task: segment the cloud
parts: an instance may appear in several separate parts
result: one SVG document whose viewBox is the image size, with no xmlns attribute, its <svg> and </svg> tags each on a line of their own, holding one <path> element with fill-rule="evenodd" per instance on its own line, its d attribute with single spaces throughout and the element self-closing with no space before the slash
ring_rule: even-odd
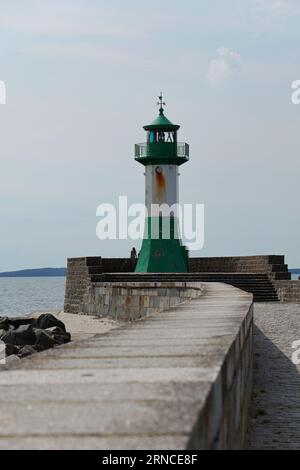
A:
<svg viewBox="0 0 300 470">
<path fill-rule="evenodd" d="M 241 63 L 241 59 L 239 54 L 224 47 L 217 48 L 217 53 L 218 57 L 216 59 L 212 59 L 209 65 L 209 69 L 207 75 L 207 79 L 210 84 L 214 86 L 220 86 L 224 82 L 229 79 L 232 74 L 234 70 L 239 68 Z"/>
<path fill-rule="evenodd" d="M 33 46 L 22 48 L 21 51 L 25 53 L 46 58 L 65 59 L 65 58 L 72 59 L 76 58 L 77 59 L 94 61 L 109 65 L 115 65 L 141 67 L 153 67 L 155 64 L 148 60 L 136 54 L 128 48 L 120 47 L 103 46 L 95 44 L 79 42 L 67 44 L 52 43 Z"/>
<path fill-rule="evenodd" d="M 0 1 L 1 12 L 0 25 L 1 30 L 13 31 L 13 32 L 26 35 L 55 37 L 110 36 L 118 37 L 127 36 L 135 36 L 136 32 L 130 19 L 125 12 L 106 6 L 89 5 L 79 0 L 55 0 L 42 2 L 38 2 L 31 0 L 25 2 L 18 0 L 14 0 L 14 2 L 4 2 Z"/>
<path fill-rule="evenodd" d="M 10 32 L 18 39 L 17 44 L 18 52 L 49 58 L 63 58 L 91 60 L 107 64 L 132 65 L 140 64 L 149 67 L 147 60 L 134 52 L 134 45 L 146 35 L 144 23 L 137 21 L 137 13 L 125 8 L 117 8 L 109 5 L 104 2 L 86 2 L 86 0 L 46 0 L 42 2 L 35 0 L 11 0 L 11 2 L 0 0 L 0 33 Z"/>
<path fill-rule="evenodd" d="M 261 13 L 267 14 L 275 16 L 290 15 L 300 13 L 299 0 L 255 0 L 255 5 L 257 10 Z"/>
</svg>

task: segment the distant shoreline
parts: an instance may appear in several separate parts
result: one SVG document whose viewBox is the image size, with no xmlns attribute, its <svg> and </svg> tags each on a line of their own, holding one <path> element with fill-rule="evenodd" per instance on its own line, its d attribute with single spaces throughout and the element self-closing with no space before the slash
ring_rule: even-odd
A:
<svg viewBox="0 0 300 470">
<path fill-rule="evenodd" d="M 11 271 L 0 273 L 0 278 L 4 278 L 27 277 L 66 277 L 67 273 L 67 268 L 38 268 L 36 269 L 27 269 L 15 271 Z M 292 269 L 289 269 L 289 272 L 294 275 L 300 274 L 300 268 L 296 268 Z"/>
<path fill-rule="evenodd" d="M 7 272 L 0 273 L 0 278 L 24 277 L 66 277 L 67 272 L 67 268 L 39 268 L 37 269 L 29 269 Z"/>
</svg>

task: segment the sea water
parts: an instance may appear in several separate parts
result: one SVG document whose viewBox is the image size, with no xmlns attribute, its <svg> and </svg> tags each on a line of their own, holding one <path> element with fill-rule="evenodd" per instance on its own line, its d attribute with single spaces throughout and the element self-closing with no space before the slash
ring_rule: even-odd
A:
<svg viewBox="0 0 300 470">
<path fill-rule="evenodd" d="M 64 293 L 66 277 L 16 277 L 14 278 L 0 278 L 0 316 L 17 316 L 27 314 L 33 312 L 50 310 L 63 309 L 64 297 Z"/>
</svg>

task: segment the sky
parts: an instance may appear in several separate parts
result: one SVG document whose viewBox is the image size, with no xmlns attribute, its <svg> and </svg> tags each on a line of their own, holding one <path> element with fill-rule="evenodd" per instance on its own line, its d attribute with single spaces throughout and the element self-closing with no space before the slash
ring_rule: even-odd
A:
<svg viewBox="0 0 300 470">
<path fill-rule="evenodd" d="M 191 256 L 211 256 L 273 254 L 285 254 L 290 267 L 300 267 L 299 181 L 300 169 L 299 146 L 300 105 L 291 104 L 292 82 L 300 78 L 299 49 L 300 2 L 291 0 L 174 0 L 144 2 L 133 0 L 36 0 L 0 0 L 0 79 L 6 86 L 6 104 L 0 104 L 1 157 L 0 162 L 0 271 L 49 266 L 65 266 L 67 257 L 98 255 L 106 257 L 128 256 L 133 243 L 129 240 L 99 240 L 96 236 L 96 207 L 102 203 L 117 203 L 119 195 L 127 195 L 131 203 L 144 202 L 144 184 L 143 167 L 134 161 L 134 144 L 145 140 L 142 126 L 152 121 L 157 113 L 157 96 L 162 90 L 166 101 L 166 116 L 181 126 L 179 140 L 190 143 L 190 161 L 180 168 L 180 203 L 205 204 L 205 242 L 203 250 L 191 252 Z"/>
</svg>

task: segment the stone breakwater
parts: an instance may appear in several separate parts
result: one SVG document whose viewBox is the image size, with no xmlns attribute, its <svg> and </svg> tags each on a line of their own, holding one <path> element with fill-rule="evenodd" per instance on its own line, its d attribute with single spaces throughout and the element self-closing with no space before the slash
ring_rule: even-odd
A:
<svg viewBox="0 0 300 470">
<path fill-rule="evenodd" d="M 64 344 L 71 341 L 71 335 L 66 330 L 64 323 L 57 319 L 51 314 L 43 314 L 36 318 L 23 317 L 19 318 L 0 317 L 0 339 L 5 345 L 5 352 L 6 356 L 15 356 L 21 358 L 27 356 L 36 352 L 40 352 L 58 345 Z"/>
<path fill-rule="evenodd" d="M 229 284 L 248 292 L 254 294 L 254 301 L 278 301 L 277 286 L 271 282 L 284 281 L 290 281 L 291 275 L 288 270 L 288 266 L 285 262 L 284 256 L 279 255 L 268 255 L 264 256 L 223 257 L 207 258 L 189 258 L 189 273 L 182 273 L 183 279 L 178 278 L 179 272 L 176 277 L 169 276 L 169 281 L 220 282 Z M 135 275 L 135 279 L 130 279 L 133 281 L 137 280 L 142 282 L 144 273 L 139 276 L 134 272 L 134 266 L 129 258 L 80 257 L 82 258 L 69 258 L 68 263 L 64 307 L 64 311 L 72 314 L 83 313 L 83 303 L 90 305 L 84 305 L 85 313 L 91 314 L 95 306 L 92 298 L 88 298 L 94 285 L 98 283 L 111 282 L 114 276 L 114 282 L 120 282 L 129 280 L 128 275 Z M 156 273 L 158 277 L 166 273 Z M 156 278 L 155 280 L 168 280 Z M 291 298 L 295 300 L 295 295 Z M 297 295 L 299 296 L 300 288 Z"/>
</svg>

